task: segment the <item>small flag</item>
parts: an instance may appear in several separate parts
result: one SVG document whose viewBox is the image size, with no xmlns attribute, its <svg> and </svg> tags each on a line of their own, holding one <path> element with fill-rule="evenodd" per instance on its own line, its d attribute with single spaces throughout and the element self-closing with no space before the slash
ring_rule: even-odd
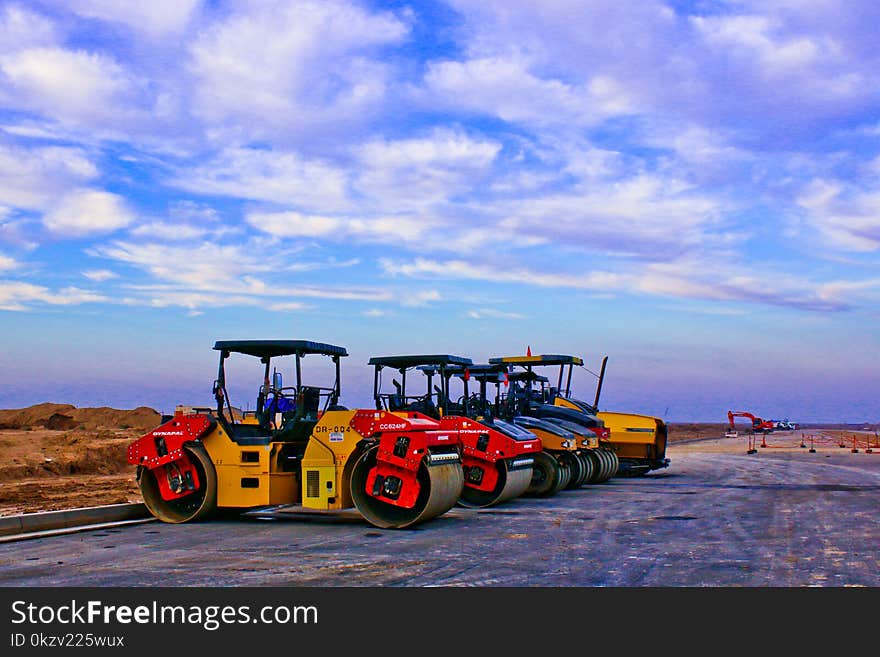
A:
<svg viewBox="0 0 880 657">
<path fill-rule="evenodd" d="M 464 371 L 464 377 L 463 375 L 464 381 L 469 381 L 470 377 L 470 374 L 469 369 L 466 368 Z"/>
<path fill-rule="evenodd" d="M 527 354 L 525 354 L 529 357 L 531 357 L 532 354 L 531 353 L 530 344 L 527 348 Z"/>
</svg>

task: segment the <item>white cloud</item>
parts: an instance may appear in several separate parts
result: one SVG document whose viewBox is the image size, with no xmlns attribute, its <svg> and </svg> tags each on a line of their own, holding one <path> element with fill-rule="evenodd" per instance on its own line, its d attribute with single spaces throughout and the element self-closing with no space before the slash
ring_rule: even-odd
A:
<svg viewBox="0 0 880 657">
<path fill-rule="evenodd" d="M 0 271 L 9 270 L 17 268 L 20 264 L 14 259 L 1 253 L 0 254 Z"/>
<path fill-rule="evenodd" d="M 142 224 L 134 228 L 130 231 L 132 235 L 139 237 L 159 238 L 165 240 L 188 240 L 201 238 L 209 232 L 205 229 L 200 227 L 180 223 L 164 222 L 149 222 L 151 223 Z"/>
<path fill-rule="evenodd" d="M 317 126 L 339 131 L 341 122 L 349 126 L 363 121 L 384 98 L 388 68 L 380 59 L 370 59 L 370 54 L 380 47 L 400 43 L 409 30 L 400 18 L 390 13 L 371 13 L 358 4 L 336 0 L 306 0 L 298 3 L 274 2 L 250 4 L 202 30 L 191 46 L 192 59 L 190 66 L 195 83 L 195 112 L 210 124 L 225 126 L 228 131 L 246 138 L 272 134 L 314 136 Z"/>
<path fill-rule="evenodd" d="M 625 280 L 624 276 L 608 272 L 589 272 L 577 275 L 540 272 L 522 268 L 476 264 L 461 260 L 451 260 L 441 261 L 424 258 L 418 258 L 411 262 L 403 263 L 384 259 L 380 260 L 380 265 L 387 274 L 414 277 L 439 277 L 453 279 L 478 280 L 509 283 L 523 283 L 543 287 L 563 287 L 596 290 L 619 289 Z"/>
<path fill-rule="evenodd" d="M 82 275 L 90 280 L 97 282 L 102 282 L 116 278 L 118 278 L 118 274 L 110 270 L 104 269 L 99 269 L 95 270 L 82 271 Z"/>
<path fill-rule="evenodd" d="M 113 60 L 105 55 L 83 51 L 73 51 L 55 47 L 43 47 L 24 50 L 4 56 L 0 61 L 0 69 L 6 82 L 0 88 L 0 98 L 11 107 L 33 111 L 62 122 L 93 127 L 99 130 L 109 125 L 117 125 L 123 120 L 131 117 L 134 110 L 132 104 L 138 91 L 129 73 Z"/>
<path fill-rule="evenodd" d="M 851 188 L 836 180 L 813 179 L 803 190 L 796 202 L 805 210 L 810 221 L 830 243 L 830 245 L 840 249 L 859 252 L 870 252 L 880 250 L 880 184 L 872 187 Z"/>
<path fill-rule="evenodd" d="M 86 303 L 103 302 L 108 301 L 107 297 L 74 287 L 70 287 L 55 291 L 43 286 L 17 281 L 0 281 L 0 310 L 15 311 L 23 311 L 32 309 L 34 303 L 58 306 L 70 306 Z"/>
<path fill-rule="evenodd" d="M 152 243 L 140 244 L 120 241 L 90 249 L 88 253 L 142 269 L 158 282 L 127 285 L 136 294 L 127 299 L 130 304 L 147 304 L 155 307 L 182 306 L 191 309 L 204 307 L 253 306 L 281 310 L 306 309 L 300 299 L 352 301 L 393 301 L 395 296 L 387 289 L 355 286 L 335 287 L 296 283 L 294 280 L 274 275 L 287 269 L 290 249 L 272 251 L 255 239 L 243 244 L 224 245 L 209 242 L 185 243 Z"/>
<path fill-rule="evenodd" d="M 809 38 L 801 37 L 784 38 L 774 35 L 781 27 L 768 17 L 759 15 L 735 15 L 733 16 L 696 16 L 691 18 L 694 26 L 705 40 L 729 54 L 732 49 L 739 50 L 748 57 L 756 59 L 759 66 L 774 73 L 784 73 L 801 67 L 812 66 L 820 56 L 826 57 L 834 51 L 833 47 L 825 49 L 824 54 L 817 43 Z"/>
<path fill-rule="evenodd" d="M 526 62 L 509 55 L 462 61 L 430 62 L 425 78 L 427 96 L 423 102 L 444 107 L 496 116 L 509 122 L 539 125 L 560 124 L 590 125 L 610 116 L 630 112 L 633 105 L 626 89 L 611 77 L 599 75 L 575 85 L 556 79 L 539 77 L 529 72 Z"/>
<path fill-rule="evenodd" d="M 124 24 L 138 31 L 142 31 L 152 35 L 159 35 L 179 32 L 187 26 L 193 14 L 201 4 L 201 0 L 151 0 L 147 2 L 119 2 L 115 0 L 67 0 L 66 7 L 83 16 Z"/>
<path fill-rule="evenodd" d="M 497 309 L 489 308 L 480 308 L 476 309 L 472 309 L 467 312 L 467 317 L 478 320 L 489 319 L 523 319 L 526 317 L 519 313 L 501 311 Z"/>
<path fill-rule="evenodd" d="M 107 192 L 87 189 L 80 189 L 61 198 L 57 205 L 47 212 L 42 219 L 44 224 L 51 232 L 73 237 L 85 236 L 90 234 L 111 232 L 132 223 L 134 216 L 121 196 Z"/>
<path fill-rule="evenodd" d="M 84 150 L 71 147 L 47 147 L 29 148 L 0 144 L 0 204 L 24 209 L 46 209 L 60 196 L 98 176 L 98 171 Z"/>
<path fill-rule="evenodd" d="M 280 312 L 302 311 L 310 308 L 311 306 L 298 302 L 286 302 L 282 303 L 268 304 L 268 309 L 273 311 Z"/>
<path fill-rule="evenodd" d="M 408 216 L 359 218 L 306 215 L 296 212 L 251 212 L 246 215 L 246 222 L 261 231 L 280 238 L 290 238 L 305 237 L 339 241 L 351 239 L 385 242 L 392 241 L 415 242 L 421 239 L 433 223 L 431 220 Z"/>
<path fill-rule="evenodd" d="M 426 137 L 396 140 L 373 140 L 358 148 L 359 170 L 355 186 L 362 195 L 371 200 L 373 205 L 389 211 L 418 210 L 439 202 L 448 201 L 454 195 L 477 188 L 491 171 L 491 167 L 502 146 L 494 140 L 472 138 L 460 131 L 437 129 Z"/>
<path fill-rule="evenodd" d="M 230 148 L 223 151 L 216 157 L 208 160 L 197 166 L 180 170 L 171 184 L 190 191 L 208 195 L 216 195 L 294 205 L 303 209 L 320 208 L 324 211 L 347 207 L 344 172 L 324 162 L 307 159 L 293 152 L 283 152 L 251 148 Z"/>
<path fill-rule="evenodd" d="M 55 26 L 48 19 L 14 4 L 9 4 L 3 8 L 0 14 L 0 53 L 7 53 L 33 47 L 53 45 L 56 41 L 57 37 Z"/>
<path fill-rule="evenodd" d="M 877 288 L 878 281 L 842 281 L 823 287 L 815 282 L 778 272 L 767 272 L 743 274 L 739 269 L 706 258 L 694 258 L 671 263 L 654 263 L 627 273 L 596 271 L 568 274 L 509 267 L 477 264 L 459 260 L 440 261 L 418 258 L 411 262 L 403 263 L 382 259 L 379 264 L 387 274 L 419 278 L 475 280 L 560 289 L 570 288 L 603 292 L 622 292 L 647 295 L 729 302 L 743 302 L 822 312 L 849 310 L 854 302 L 850 292 Z"/>
<path fill-rule="evenodd" d="M 644 174 L 632 177 L 585 183 L 578 188 L 528 197 L 497 201 L 481 209 L 499 216 L 500 233 L 517 236 L 515 242 L 530 237 L 610 253 L 638 253 L 650 257 L 667 258 L 700 244 L 704 246 L 711 240 L 710 231 L 720 218 L 722 205 L 703 191 L 692 187 L 683 181 L 652 174 Z"/>
<path fill-rule="evenodd" d="M 418 291 L 404 290 L 401 294 L 399 301 L 402 305 L 410 307 L 420 307 L 428 305 L 434 302 L 438 302 L 443 299 L 442 295 L 436 290 L 424 290 Z"/>
</svg>

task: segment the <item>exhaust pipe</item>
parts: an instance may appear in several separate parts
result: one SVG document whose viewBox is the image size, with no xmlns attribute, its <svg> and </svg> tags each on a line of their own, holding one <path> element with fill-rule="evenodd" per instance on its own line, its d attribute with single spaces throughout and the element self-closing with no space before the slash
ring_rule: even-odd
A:
<svg viewBox="0 0 880 657">
<path fill-rule="evenodd" d="M 606 355 L 603 359 L 598 380 L 594 404 L 593 405 L 597 413 L 599 409 L 599 402 L 608 358 Z"/>
</svg>

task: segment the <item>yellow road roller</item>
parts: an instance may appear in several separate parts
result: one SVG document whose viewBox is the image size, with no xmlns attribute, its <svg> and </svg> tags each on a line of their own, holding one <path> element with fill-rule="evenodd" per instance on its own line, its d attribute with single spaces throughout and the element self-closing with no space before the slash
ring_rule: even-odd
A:
<svg viewBox="0 0 880 657">
<path fill-rule="evenodd" d="M 488 363 L 509 366 L 510 389 L 506 401 L 507 413 L 519 417 L 536 418 L 559 426 L 575 434 L 582 460 L 589 460 L 592 467 L 589 477 L 585 475 L 582 483 L 603 483 L 618 473 L 619 461 L 614 447 L 609 440 L 610 433 L 603 421 L 594 414 L 556 403 L 556 398 L 565 380 L 565 391 L 570 388 L 573 367 L 584 365 L 581 358 L 569 355 L 527 355 L 490 358 Z M 550 386 L 549 378 L 537 373 L 535 369 L 559 367 L 557 387 Z"/>
<path fill-rule="evenodd" d="M 238 340 L 215 342 L 214 349 L 220 352 L 219 372 L 213 388 L 217 408 L 180 411 L 128 447 L 128 462 L 137 466 L 137 480 L 146 505 L 155 518 L 174 524 L 209 518 L 219 510 L 242 511 L 278 505 L 296 505 L 310 509 L 330 511 L 355 507 L 369 523 L 381 528 L 406 528 L 445 513 L 458 502 L 464 482 L 457 432 L 443 428 L 437 420 L 417 412 L 392 413 L 375 409 L 348 409 L 340 404 L 340 359 L 348 354 L 343 347 L 303 340 Z M 255 358 L 263 365 L 254 411 L 238 413 L 230 400 L 226 362 L 234 354 Z M 302 360 L 310 356 L 328 357 L 333 363 L 336 378 L 331 387 L 316 387 L 303 383 Z M 283 386 L 284 370 L 291 371 L 296 385 Z"/>
</svg>

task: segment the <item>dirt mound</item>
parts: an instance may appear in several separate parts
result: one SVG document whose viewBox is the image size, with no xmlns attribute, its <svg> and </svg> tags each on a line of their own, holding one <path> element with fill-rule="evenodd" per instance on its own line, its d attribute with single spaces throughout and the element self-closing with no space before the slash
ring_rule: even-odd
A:
<svg viewBox="0 0 880 657">
<path fill-rule="evenodd" d="M 722 437 L 728 425 L 724 423 L 671 423 L 667 425 L 668 435 L 668 440 L 670 443 L 682 440 L 707 437 Z"/>
<path fill-rule="evenodd" d="M 45 422 L 45 428 L 52 430 L 70 430 L 76 428 L 77 424 L 73 417 L 59 413 L 53 413 Z"/>
<path fill-rule="evenodd" d="M 116 409 L 107 407 L 89 408 L 80 408 L 67 404 L 44 403 L 21 409 L 0 410 L 0 429 L 13 430 L 26 430 L 30 428 L 41 427 L 56 430 L 69 430 L 77 428 L 89 430 L 112 429 L 132 429 L 144 432 L 154 428 L 160 423 L 161 415 L 152 408 L 140 407 L 129 410 Z"/>
</svg>

